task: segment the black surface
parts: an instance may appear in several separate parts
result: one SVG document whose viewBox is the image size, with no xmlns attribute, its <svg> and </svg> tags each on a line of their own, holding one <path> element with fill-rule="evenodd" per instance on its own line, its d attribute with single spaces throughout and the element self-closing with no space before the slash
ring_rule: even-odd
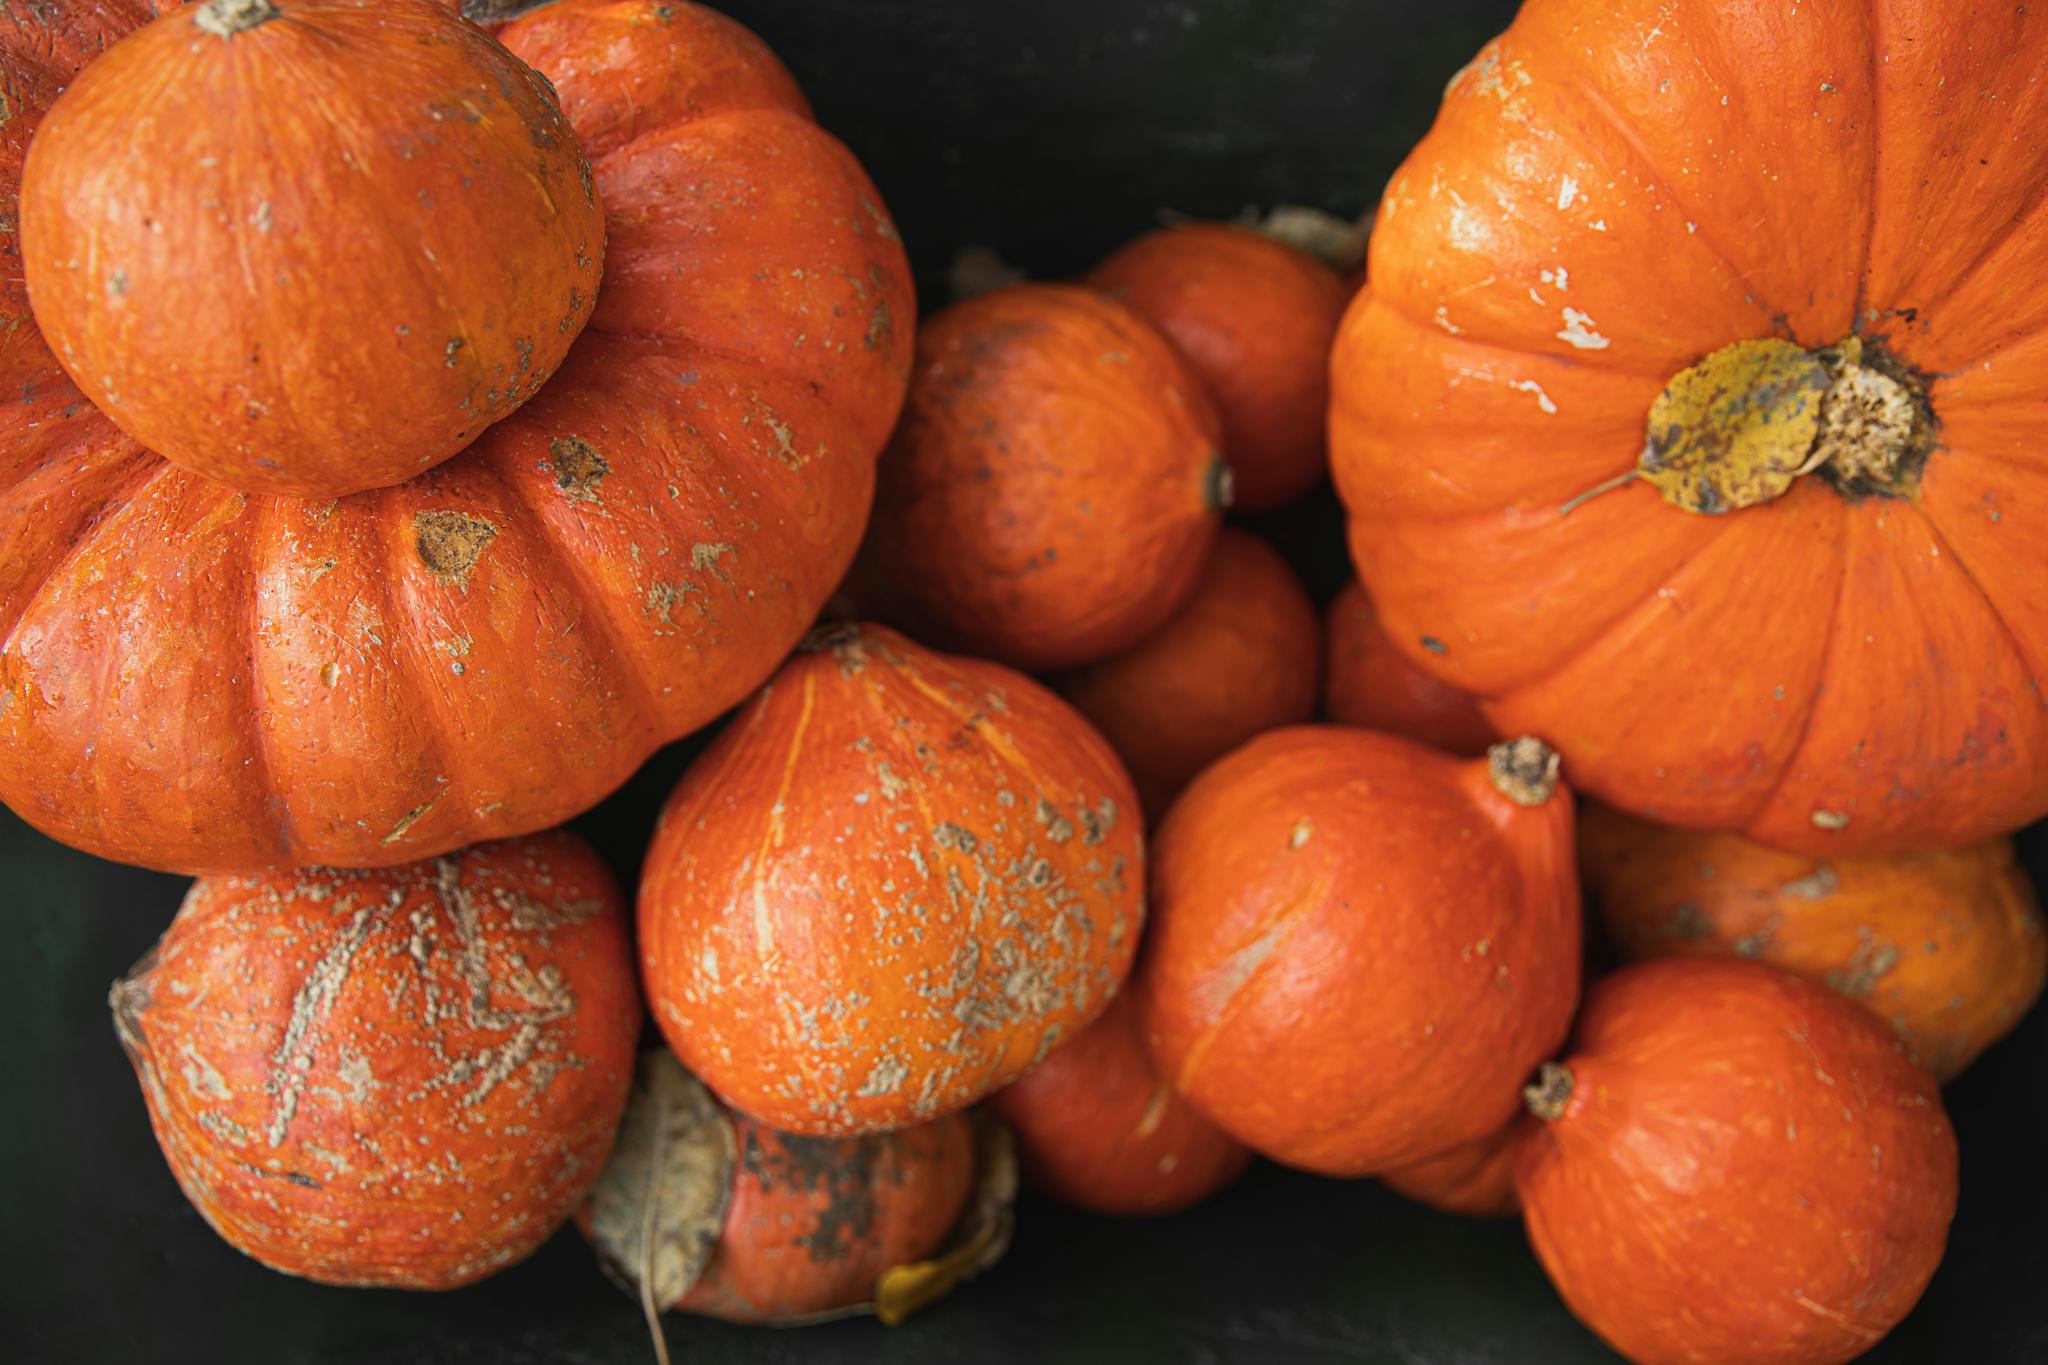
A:
<svg viewBox="0 0 2048 1365">
<path fill-rule="evenodd" d="M 795 69 L 822 116 L 866 161 L 896 213 L 931 298 L 957 245 L 986 244 L 1041 275 L 1077 271 L 1169 209 L 1213 217 L 1283 200 L 1360 211 L 1426 124 L 1444 80 L 1510 16 L 1508 0 L 1056 0 L 995 6 L 963 0 L 752 0 L 727 7 L 759 30 Z M 0 970 L 0 1361 L 237 1363 L 644 1362 L 650 1358 L 635 1306 L 602 1278 L 574 1233 L 484 1286 L 440 1296 L 330 1290 L 267 1272 L 217 1240 L 180 1196 L 151 1137 L 139 1093 L 106 1019 L 104 992 L 169 922 L 184 883 L 99 862 L 48 843 L 0 811 L 0 923 L 13 931 Z M 1370 1183 L 1336 1184 L 1263 1167 L 1214 1203 L 1169 1221 L 1114 1223 L 1027 1201 L 1015 1251 L 991 1276 L 893 1332 L 863 1321 L 792 1332 L 744 1331 L 672 1316 L 669 1331 L 679 1362 L 1120 1363 L 1566 1365 L 1613 1360 L 1559 1306 L 1512 1223 L 1468 1223 L 1402 1203 Z M 1963 1197 L 1950 1255 L 1921 1307 L 1869 1360 L 1899 1365 L 2048 1363 L 2048 1013 L 2039 1013 L 1948 1092 L 1963 1147 Z M 660 754 L 624 792 L 578 822 L 627 878 L 688 745 Z M 1325 590 L 1342 564 L 1328 497 L 1277 522 Z M 2048 863 L 2048 836 L 2027 840 L 2037 877 Z"/>
</svg>

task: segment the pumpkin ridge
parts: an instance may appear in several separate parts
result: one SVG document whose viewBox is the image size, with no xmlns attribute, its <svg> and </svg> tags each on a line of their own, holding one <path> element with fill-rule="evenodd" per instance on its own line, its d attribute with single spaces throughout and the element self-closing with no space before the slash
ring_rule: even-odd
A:
<svg viewBox="0 0 2048 1365">
<path fill-rule="evenodd" d="M 1563 354 L 1528 349 L 1505 342 L 1492 340 L 1462 331 L 1454 338 L 1462 343 L 1494 352 L 1505 357 L 1607 374 L 1645 379 L 1659 379 L 1667 377 L 1651 369 L 1611 363 L 1595 363 L 1587 357 L 1607 353 L 1579 351 Z M 1395 298 L 1383 292 L 1371 290 L 1370 284 L 1364 292 L 1370 293 L 1373 302 L 1382 306 L 1387 315 L 1397 319 L 1431 343 L 1443 335 L 1434 320 L 1419 318 L 1401 306 Z"/>
<path fill-rule="evenodd" d="M 144 448 L 93 409 L 92 416 L 116 434 L 116 439 L 130 448 L 126 454 L 108 457 L 108 464 L 120 460 L 135 461 L 136 467 L 128 476 L 113 483 L 92 508 L 77 518 L 75 529 L 32 587 L 26 580 L 0 602 L 0 657 L 7 653 L 19 624 L 29 616 L 34 604 L 46 587 L 64 574 L 80 555 L 90 549 L 102 523 L 135 499 L 145 495 L 152 484 L 172 467 L 165 460 Z M 54 465 L 67 464 L 78 458 L 74 450 L 67 450 L 63 455 L 49 458 L 18 480 L 7 492 L 19 487 L 36 473 Z"/>
<path fill-rule="evenodd" d="M 1852 318 L 1852 333 L 1860 334 L 1866 317 L 1880 317 L 1888 314 L 1872 311 L 1867 297 L 1878 237 L 1879 217 L 1882 210 L 1885 165 L 1883 153 L 1885 72 L 1887 43 L 1885 34 L 1886 0 L 1870 0 L 1868 27 L 1870 106 L 1869 110 L 1871 179 L 1868 195 L 1870 203 L 1860 260 L 1856 270 L 1857 289 Z"/>
<path fill-rule="evenodd" d="M 2036 660 L 2030 657 L 2020 638 L 2007 621 L 2001 607 L 1984 588 L 1971 570 L 1966 559 L 1959 553 L 1931 510 L 1915 497 L 1908 504 L 1926 523 L 1930 532 L 1941 548 L 1945 560 L 1953 564 L 1956 570 L 1984 604 L 1987 614 L 1996 621 L 2015 657 L 2037 678 L 2048 677 L 2048 660 Z"/>
<path fill-rule="evenodd" d="M 261 660 L 265 647 L 262 629 L 263 601 L 259 582 L 273 567 L 259 560 L 260 548 L 266 545 L 265 528 L 271 500 L 252 496 L 244 510 L 244 550 L 240 558 L 246 581 L 243 591 L 247 601 L 238 626 L 245 655 L 244 705 L 249 708 L 244 723 L 250 735 L 249 752 L 253 761 L 248 769 L 258 793 L 266 795 L 278 791 L 269 727 L 262 724 L 265 672 Z M 276 825 L 274 845 L 281 861 L 289 860 L 296 843 L 289 801 L 272 798 L 258 801 Z"/>
</svg>

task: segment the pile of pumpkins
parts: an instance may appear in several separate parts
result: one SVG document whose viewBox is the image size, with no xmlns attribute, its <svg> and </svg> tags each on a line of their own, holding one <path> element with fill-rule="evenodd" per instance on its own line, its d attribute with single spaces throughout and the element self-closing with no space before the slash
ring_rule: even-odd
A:
<svg viewBox="0 0 2048 1365">
<path fill-rule="evenodd" d="M 1475 1215 L 1515 1214 L 1572 1311 L 1643 1365 L 1850 1360 L 1905 1316 L 1940 1261 L 1957 1194 L 1957 1150 L 1938 1087 L 2014 1024 L 2043 987 L 2043 921 L 2005 835 L 2048 811 L 2048 445 L 2048 141 L 2048 25 L 2007 3 L 1684 7 L 1535 0 L 1450 83 L 1437 124 L 1384 190 L 1361 273 L 1251 226 L 1185 223 L 1134 240 L 1077 283 L 1011 283 L 917 322 L 906 255 L 878 192 L 755 36 L 687 0 L 559 0 L 485 30 L 436 0 L 59 0 L 0 13 L 0 368 L 0 799 L 46 833 L 102 856 L 199 877 L 162 942 L 111 997 L 163 1150 L 187 1195 L 225 1239 L 277 1269 L 337 1284 L 452 1288 L 515 1262 L 571 1218 L 643 1306 L 781 1323 L 867 1310 L 893 1321 L 995 1261 L 1009 1237 L 1016 1169 L 1057 1198 L 1114 1214 L 1165 1214 L 1222 1188 L 1256 1155 Z M 604 865 L 559 823 L 613 791 L 652 751 L 733 713 L 667 802 L 630 915 Z M 1281 554 L 1223 517 L 1296 501 L 1333 471 L 1359 579 L 1320 615 Z M 1583 981 L 1581 877 L 1620 969 Z M 665 1046 L 641 1053 L 643 1000 Z"/>
</svg>

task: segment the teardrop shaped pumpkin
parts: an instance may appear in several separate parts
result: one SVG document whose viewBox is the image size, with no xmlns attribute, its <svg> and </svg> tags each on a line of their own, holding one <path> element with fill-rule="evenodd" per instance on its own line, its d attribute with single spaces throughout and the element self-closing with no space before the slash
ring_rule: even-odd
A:
<svg viewBox="0 0 2048 1365">
<path fill-rule="evenodd" d="M 815 124 L 787 71 L 750 32 L 687 0 L 558 0 L 497 31 L 513 55 L 549 77 L 588 157 L 609 219 L 604 278 L 587 327 L 542 391 L 452 459 L 402 485 L 333 501 L 243 494 L 175 467 L 129 438 L 70 383 L 34 326 L 20 282 L 0 280 L 0 387 L 24 400 L 0 405 L 0 799 L 51 836 L 109 858 L 186 871 L 235 871 L 302 864 L 387 865 L 556 823 L 609 793 L 657 746 L 703 725 L 748 695 L 802 636 L 853 556 L 882 448 L 906 383 L 914 306 L 902 247 L 875 190 L 848 152 Z M 0 252 L 12 252 L 23 147 L 56 99 L 98 50 L 151 17 L 145 4 L 16 6 L 0 15 L 0 76 L 13 114 L 0 129 Z M 298 113 L 276 115 L 303 136 L 348 137 Z M 229 40 L 254 43 L 284 19 Z"/>
<path fill-rule="evenodd" d="M 1516 1181 L 1531 1244 L 1570 1309 L 1611 1345 L 1638 1365 L 1839 1365 L 1870 1350 L 1913 1307 L 1942 1257 L 1957 1196 L 1957 1147 L 1935 1083 L 1879 1021 L 1838 994 L 1760 964 L 1721 958 L 1679 958 L 1634 965 L 1592 984 L 1568 1055 L 1530 1088 L 1529 1105 L 1542 1122 L 1521 1141 Z"/>
<path fill-rule="evenodd" d="M 1461 756 L 1478 756 L 1499 738 L 1476 701 L 1415 664 L 1389 641 L 1361 585 L 1353 578 L 1330 603 L 1325 616 L 1324 708 L 1331 720 L 1406 736 Z M 1432 651 L 1441 644 L 1432 638 L 1420 641 L 1424 649 Z"/>
<path fill-rule="evenodd" d="M 1028 669 L 1072 667 L 1127 649 L 1162 626 L 1193 588 L 1230 498 L 1230 472 L 1218 450 L 1218 420 L 1200 380 L 1169 342 L 1132 310 L 1090 289 L 1025 283 L 956 304 L 928 320 L 918 333 L 916 368 L 902 422 L 881 462 L 873 519 L 862 558 L 867 597 L 917 636 Z"/>
<path fill-rule="evenodd" d="M 1961 1072 L 1985 1048 L 2011 1030 L 2039 998 L 2048 969 L 2048 938 L 2032 883 L 2003 838 L 1950 850 L 1822 859 L 1771 849 L 1733 834 L 1710 834 L 1652 826 L 1594 805 L 1585 810 L 1580 830 L 1581 872 L 1613 947 L 1628 961 L 1682 955 L 1737 955 L 1783 968 L 1859 1001 L 1898 1033 L 1914 1057 L 1945 1082 Z"/>
<path fill-rule="evenodd" d="M 1556 755 L 1532 739 L 1496 746 L 1486 759 L 1462 761 L 1401 738 L 1337 726 L 1272 730 L 1210 766 L 1177 801 L 1155 836 L 1149 945 L 1138 982 L 1149 1046 L 1162 1073 L 1181 1095 L 1230 1135 L 1273 1159 L 1319 1173 L 1351 1177 L 1394 1169 L 1489 1135 L 1515 1115 L 1521 1083 L 1563 1040 L 1578 993 L 1581 920 L 1572 854 L 1572 796 L 1558 781 Z"/>
<path fill-rule="evenodd" d="M 1352 556 L 1396 647 L 1435 676 L 1477 697 L 1503 732 L 1539 732 L 1568 755 L 1582 790 L 1632 814 L 1830 856 L 1965 843 L 2008 832 L 2048 812 L 2048 460 L 2037 437 L 2048 381 L 2048 143 L 2033 133 L 2048 114 L 2048 29 L 2029 8 L 1907 0 L 1843 7 L 1535 0 L 1451 82 L 1433 130 L 1389 183 L 1371 238 L 1370 285 L 1347 313 L 1333 355 L 1332 461 L 1350 515 Z"/>
<path fill-rule="evenodd" d="M 1309 720 L 1315 710 L 1320 642 L 1315 610 L 1287 562 L 1260 539 L 1227 527 L 1220 535 L 1193 590 L 1168 622 L 1133 648 L 1058 679 L 1058 690 L 1094 723 L 1128 765 L 1148 816 L 1155 819 L 1203 766 L 1265 730 Z"/>
<path fill-rule="evenodd" d="M 1130 967 L 1142 922 L 1144 858 L 1134 791 L 1115 754 L 1078 714 L 1046 689 L 1003 666 L 932 652 L 881 626 L 845 624 L 816 633 L 687 771 L 664 809 L 645 863 L 639 901 L 641 967 L 653 1014 L 679 1058 L 726 1102 L 787 1132 L 837 1137 L 896 1128 L 962 1109 L 1013 1078 L 1097 1017 Z"/>
</svg>

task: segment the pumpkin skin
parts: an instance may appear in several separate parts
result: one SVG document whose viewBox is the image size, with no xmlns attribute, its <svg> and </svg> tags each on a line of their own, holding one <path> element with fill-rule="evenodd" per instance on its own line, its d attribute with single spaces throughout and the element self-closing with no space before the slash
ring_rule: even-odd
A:
<svg viewBox="0 0 2048 1365">
<path fill-rule="evenodd" d="M 1333 353 L 1332 460 L 1351 518 L 1352 555 L 1395 644 L 1427 671 L 1476 696 L 1503 732 L 1538 732 L 1569 755 L 1581 790 L 1632 814 L 1829 856 L 1974 842 L 2048 813 L 2048 618 L 2036 588 L 2048 571 L 2048 479 L 2035 413 L 2048 387 L 2048 294 L 2033 286 L 2048 258 L 2039 116 L 2048 31 L 2012 6 L 1894 1 L 1858 8 L 1533 0 L 1451 85 L 1434 129 L 1390 183 L 1371 238 L 1370 286 L 1348 312 Z M 1816 439 L 1828 463 L 1770 499 L 1704 516 L 1672 503 L 1640 460 L 1647 448 L 1727 433 L 1707 423 L 1653 430 L 1647 414 L 1697 365 L 1732 373 L 1725 347 L 1767 337 L 1797 355 L 1853 340 L 1872 364 L 1849 369 L 1920 422 L 1870 481 Z M 1799 393 L 1804 422 L 1835 410 L 1834 383 L 1818 408 Z M 1565 508 L 1634 469 L 1634 481 Z"/>
<path fill-rule="evenodd" d="M 185 468 L 246 491 L 328 497 L 398 483 L 457 453 L 481 430 L 539 391 L 588 320 L 601 277 L 605 227 L 590 168 L 547 83 L 448 6 L 425 0 L 217 0 L 169 10 L 86 67 L 41 121 L 21 178 L 21 256 L 38 324 L 75 385 L 126 434 Z M 348 260 L 349 286 L 334 287 L 336 258 Z M 344 128 L 349 151 L 331 150 Z"/>
<path fill-rule="evenodd" d="M 903 251 L 872 187 L 846 150 L 813 124 L 789 75 L 751 33 L 690 4 L 558 0 L 498 31 L 513 53 L 550 77 L 592 163 L 611 238 L 592 321 L 543 391 L 456 457 L 403 485 L 329 502 L 246 495 L 184 472 L 137 446 L 75 391 L 32 326 L 17 277 L 0 280 L 0 381 L 29 399 L 0 410 L 0 799 L 54 838 L 120 861 L 200 873 L 316 863 L 378 867 L 556 823 L 609 793 L 657 746 L 705 724 L 755 688 L 807 628 L 853 556 L 872 486 L 872 470 L 907 381 L 913 301 Z M 79 63 L 148 15 L 114 3 L 78 12 L 24 6 L 0 18 L 0 84 L 16 114 L 0 131 L 0 222 L 11 222 L 25 137 Z"/>
<path fill-rule="evenodd" d="M 1324 710 L 1330 718 L 1341 723 L 1408 736 L 1459 756 L 1478 756 L 1499 738 L 1476 700 L 1418 667 L 1388 639 L 1361 585 L 1353 578 L 1330 603 L 1325 616 Z"/>
<path fill-rule="evenodd" d="M 1519 1146 L 1517 1185 L 1532 1246 L 1569 1307 L 1581 1320 L 1637 1365 L 1834 1365 L 1869 1351 L 1914 1305 L 1942 1257 L 1957 1194 L 1957 1148 L 1936 1084 L 1875 1018 L 1835 993 L 1762 965 L 1733 959 L 1676 958 L 1631 966 L 1593 984 L 1563 1068 L 1546 1068 L 1545 1082 L 1568 1081 L 1568 1095 L 1532 1088 L 1532 1107 L 1551 1116 Z"/>
<path fill-rule="evenodd" d="M 881 462 L 874 514 L 862 560 L 870 600 L 885 604 L 896 623 L 924 639 L 1027 669 L 1076 667 L 1130 647 L 1164 624 L 1193 587 L 1230 498 L 1229 470 L 1218 450 L 1218 422 L 1200 380 L 1168 342 L 1126 306 L 1079 287 L 1025 283 L 956 304 L 929 319 L 918 335 L 916 367 L 902 422 Z"/>
<path fill-rule="evenodd" d="M 1272 730 L 1210 766 L 1180 797 L 1157 832 L 1153 852 L 1151 928 L 1138 986 L 1149 1046 L 1163 1076 L 1196 1108 L 1237 1140 L 1282 1163 L 1337 1177 L 1379 1174 L 1488 1135 L 1515 1115 L 1521 1083 L 1564 1040 L 1579 987 L 1580 926 L 1570 793 L 1556 783 L 1555 755 L 1532 740 L 1497 747 L 1489 759 L 1463 761 L 1397 737 L 1332 725 Z"/>
<path fill-rule="evenodd" d="M 931 652 L 882 626 L 826 627 L 799 651 L 688 770 L 664 808 L 646 861 L 638 904 L 642 974 L 655 1017 L 677 1056 L 725 1102 L 782 1130 L 826 1138 L 897 1128 L 961 1109 L 1013 1078 L 1099 1014 L 1130 967 L 1143 918 L 1144 853 L 1131 783 L 1110 748 L 1071 708 L 1034 682 L 997 665 Z"/>
<path fill-rule="evenodd" d="M 1223 530 L 1192 592 L 1168 622 L 1133 648 L 1059 679 L 1057 689 L 1100 730 L 1128 765 L 1148 817 L 1155 819 L 1203 766 L 1264 730 L 1308 720 L 1315 713 L 1320 636 L 1314 607 L 1286 562 L 1257 537 L 1232 529 Z"/>
<path fill-rule="evenodd" d="M 1330 346 L 1350 295 L 1341 276 L 1313 256 L 1257 230 L 1224 223 L 1198 222 L 1161 228 L 1120 248 L 1091 271 L 1086 282 L 1128 305 L 1157 328 L 1183 353 L 1215 402 L 1233 481 L 1234 505 L 1247 511 L 1271 510 L 1298 499 L 1322 480 L 1327 468 L 1325 434 Z"/>
<path fill-rule="evenodd" d="M 112 994 L 117 1030 L 134 1063 L 158 1140 L 185 1194 L 227 1242 L 274 1269 L 332 1284 L 442 1290 L 468 1284 L 527 1256 L 577 1209 L 605 1161 L 630 1088 L 641 1015 L 621 895 L 601 861 L 575 836 L 553 832 L 383 872 L 330 870 L 199 880 L 154 952 Z"/>
<path fill-rule="evenodd" d="M 988 1100 L 989 1109 L 1011 1127 L 1024 1176 L 1035 1186 L 1064 1203 L 1111 1215 L 1152 1215 L 1174 1212 L 1197 1203 L 1233 1182 L 1249 1164 L 1251 1152 L 1219 1131 L 1172 1091 L 1151 1063 L 1133 996 L 1119 994 L 1101 1018 Z"/>
<path fill-rule="evenodd" d="M 1381 1182 L 1409 1199 L 1446 1212 L 1475 1217 L 1510 1216 L 1520 1208 L 1513 1184 L 1518 1137 L 1526 1120 L 1519 1120 L 1494 1133 L 1419 1162 L 1382 1173 Z"/>
<path fill-rule="evenodd" d="M 1589 807 L 1580 826 L 1581 872 L 1609 939 L 1625 961 L 1680 955 L 1736 955 L 1766 962 L 1857 999 L 1893 1028 L 1913 1056 L 1943 1082 L 1961 1073 L 1982 1050 L 2010 1031 L 2039 998 L 2048 969 L 2048 943 L 2033 886 L 2006 839 L 1949 850 L 1823 860 L 1764 847 L 1734 834 L 1706 834 L 1647 825 L 1603 808 Z"/>
</svg>

